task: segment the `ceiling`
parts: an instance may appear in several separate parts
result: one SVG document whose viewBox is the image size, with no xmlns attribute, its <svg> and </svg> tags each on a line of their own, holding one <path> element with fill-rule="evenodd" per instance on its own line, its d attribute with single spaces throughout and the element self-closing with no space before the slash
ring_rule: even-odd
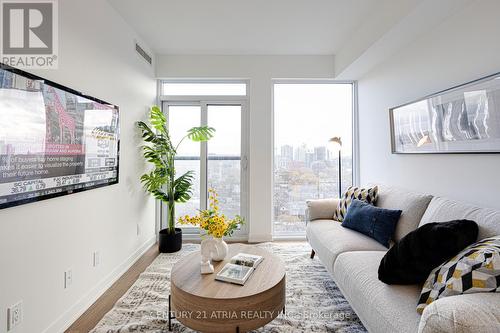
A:
<svg viewBox="0 0 500 333">
<path fill-rule="evenodd" d="M 108 0 L 111 4 L 157 54 L 246 55 L 335 55 L 343 45 L 349 41 L 350 34 L 370 15 L 378 0 L 140 0 Z"/>
</svg>

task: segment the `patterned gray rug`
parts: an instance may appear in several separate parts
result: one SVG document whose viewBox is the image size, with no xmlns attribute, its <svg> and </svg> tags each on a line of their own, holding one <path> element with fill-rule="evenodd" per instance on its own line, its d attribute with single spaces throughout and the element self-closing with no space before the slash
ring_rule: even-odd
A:
<svg viewBox="0 0 500 333">
<path fill-rule="evenodd" d="M 290 242 L 268 243 L 256 245 L 266 249 L 281 257 L 285 264 L 287 275 L 286 315 L 280 315 L 273 321 L 255 332 L 367 332 L 333 281 L 331 277 L 319 260 L 309 258 L 310 248 L 307 243 Z M 198 244 L 185 244 L 180 252 L 172 254 L 160 254 L 128 291 L 103 318 L 91 332 L 96 333 L 120 333 L 129 332 L 168 333 L 168 316 L 167 312 L 170 281 L 170 271 L 176 261 L 188 253 L 200 249 Z M 194 332 L 173 319 L 173 332 Z"/>
</svg>

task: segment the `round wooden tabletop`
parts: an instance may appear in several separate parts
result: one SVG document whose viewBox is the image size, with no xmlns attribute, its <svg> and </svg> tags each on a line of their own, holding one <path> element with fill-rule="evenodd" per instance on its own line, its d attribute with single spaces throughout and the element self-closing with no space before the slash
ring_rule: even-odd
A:
<svg viewBox="0 0 500 333">
<path fill-rule="evenodd" d="M 203 332 L 242 332 L 252 330 L 263 326 L 278 316 L 284 308 L 285 302 L 285 269 L 281 260 L 276 256 L 256 246 L 241 244 L 230 244 L 226 260 L 219 262 L 213 262 L 215 273 L 202 275 L 200 271 L 201 256 L 199 251 L 189 254 L 177 262 L 172 269 L 171 278 L 171 303 L 176 319 L 188 327 Z M 264 258 L 243 286 L 215 280 L 216 275 L 232 257 L 239 253 L 245 253 L 263 256 Z"/>
</svg>

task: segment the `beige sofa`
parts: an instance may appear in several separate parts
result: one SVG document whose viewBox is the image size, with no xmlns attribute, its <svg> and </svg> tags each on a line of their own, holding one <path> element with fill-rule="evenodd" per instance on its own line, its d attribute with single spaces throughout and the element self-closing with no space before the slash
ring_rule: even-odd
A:
<svg viewBox="0 0 500 333">
<path fill-rule="evenodd" d="M 427 306 L 421 316 L 415 311 L 421 289 L 420 285 L 387 285 L 378 280 L 378 266 L 387 249 L 373 239 L 351 230 L 342 227 L 340 223 L 332 220 L 333 212 L 338 203 L 337 199 L 308 200 L 308 210 L 307 238 L 314 252 L 330 273 L 339 288 L 369 332 L 385 333 L 418 332 L 428 333 L 445 332 L 500 332 L 500 293 L 482 293 L 456 296 L 440 299 Z M 380 186 L 377 206 L 389 209 L 401 209 L 403 213 L 398 223 L 394 237 L 396 241 L 419 226 L 432 222 L 442 222 L 457 219 L 468 219 L 476 221 L 479 225 L 479 239 L 500 234 L 500 211 L 467 205 L 445 198 L 420 194 L 392 187 Z"/>
</svg>

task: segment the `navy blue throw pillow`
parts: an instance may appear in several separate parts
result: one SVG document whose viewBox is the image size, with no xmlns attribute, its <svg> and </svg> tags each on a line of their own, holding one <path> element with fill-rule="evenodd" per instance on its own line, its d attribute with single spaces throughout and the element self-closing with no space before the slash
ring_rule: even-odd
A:
<svg viewBox="0 0 500 333">
<path fill-rule="evenodd" d="M 386 247 L 389 247 L 389 243 L 392 237 L 402 212 L 401 210 L 390 210 L 376 207 L 356 199 L 351 204 L 343 221 L 342 226 L 359 232 L 368 236 L 374 239 Z"/>
</svg>

